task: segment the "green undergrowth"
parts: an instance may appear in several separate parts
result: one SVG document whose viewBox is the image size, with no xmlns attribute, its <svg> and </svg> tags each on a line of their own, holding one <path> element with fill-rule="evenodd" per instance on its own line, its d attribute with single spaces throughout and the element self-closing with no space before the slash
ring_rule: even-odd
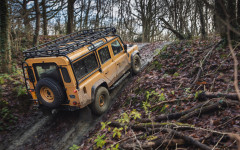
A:
<svg viewBox="0 0 240 150">
<path fill-rule="evenodd" d="M 9 130 L 15 126 L 12 125 L 16 124 L 16 123 L 18 119 L 18 114 L 15 112 L 19 112 L 19 109 L 21 109 L 23 105 L 22 103 L 22 99 L 27 96 L 27 94 L 24 82 L 23 81 L 22 73 L 21 69 L 17 69 L 11 74 L 0 74 L 0 121 L 0 131 L 2 131 Z"/>
</svg>

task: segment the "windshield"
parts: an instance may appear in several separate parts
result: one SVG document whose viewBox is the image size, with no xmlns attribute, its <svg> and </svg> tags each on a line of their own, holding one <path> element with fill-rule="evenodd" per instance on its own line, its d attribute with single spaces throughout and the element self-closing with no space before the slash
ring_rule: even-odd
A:
<svg viewBox="0 0 240 150">
<path fill-rule="evenodd" d="M 40 64 L 35 64 L 34 66 L 35 70 L 38 80 L 45 78 L 48 78 L 46 77 L 50 78 L 57 79 L 59 76 L 57 68 L 57 65 L 53 63 L 44 63 Z"/>
</svg>

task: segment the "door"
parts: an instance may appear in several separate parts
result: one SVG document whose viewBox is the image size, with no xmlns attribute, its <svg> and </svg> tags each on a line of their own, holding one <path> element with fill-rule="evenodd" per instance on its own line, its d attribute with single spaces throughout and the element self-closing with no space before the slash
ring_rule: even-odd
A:
<svg viewBox="0 0 240 150">
<path fill-rule="evenodd" d="M 110 54 L 108 46 L 106 46 L 98 50 L 98 54 L 100 59 L 101 67 L 102 71 L 104 75 L 108 80 L 110 82 L 107 82 L 111 85 L 114 81 L 116 77 L 117 69 L 116 63 L 115 62 L 112 58 Z"/>
<path fill-rule="evenodd" d="M 116 62 L 117 68 L 117 77 L 121 77 L 129 68 L 129 64 L 130 66 L 128 59 L 127 53 L 125 53 L 124 49 L 123 51 L 123 47 L 120 43 L 119 40 L 115 40 L 115 41 L 111 43 L 111 47 L 114 55 L 114 61 Z"/>
</svg>

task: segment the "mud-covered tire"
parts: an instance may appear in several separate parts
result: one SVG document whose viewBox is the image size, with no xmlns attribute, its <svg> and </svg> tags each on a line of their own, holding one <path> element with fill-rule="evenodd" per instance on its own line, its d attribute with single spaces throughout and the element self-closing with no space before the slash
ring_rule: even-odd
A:
<svg viewBox="0 0 240 150">
<path fill-rule="evenodd" d="M 108 108 L 110 104 L 110 98 L 109 91 L 104 87 L 99 87 L 96 92 L 95 98 L 93 102 L 89 105 L 90 107 L 90 108 L 95 115 L 100 115 L 107 111 Z"/>
<path fill-rule="evenodd" d="M 44 78 L 40 80 L 39 80 L 36 86 L 36 95 L 41 104 L 50 108 L 56 108 L 64 102 L 65 98 L 64 90 L 63 89 L 59 83 L 54 80 L 50 78 Z"/>
<path fill-rule="evenodd" d="M 132 60 L 132 64 L 131 65 L 133 74 L 138 74 L 140 72 L 141 66 L 141 61 L 139 55 L 138 56 L 137 54 L 133 56 Z"/>
</svg>

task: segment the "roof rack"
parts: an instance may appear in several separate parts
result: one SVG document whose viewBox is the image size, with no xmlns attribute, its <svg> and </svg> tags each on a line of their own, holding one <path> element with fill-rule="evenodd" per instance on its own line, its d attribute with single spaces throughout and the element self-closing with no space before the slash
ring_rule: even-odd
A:
<svg viewBox="0 0 240 150">
<path fill-rule="evenodd" d="M 52 41 L 42 44 L 27 50 L 23 52 L 24 57 L 27 58 L 42 57 L 55 56 L 59 56 L 66 55 L 80 48 L 90 44 L 94 46 L 92 42 L 96 41 L 98 39 L 103 38 L 107 39 L 105 37 L 111 33 L 114 34 L 116 33 L 116 29 L 112 27 L 107 27 L 105 28 L 101 28 L 86 30 L 79 31 L 56 39 Z"/>
</svg>

